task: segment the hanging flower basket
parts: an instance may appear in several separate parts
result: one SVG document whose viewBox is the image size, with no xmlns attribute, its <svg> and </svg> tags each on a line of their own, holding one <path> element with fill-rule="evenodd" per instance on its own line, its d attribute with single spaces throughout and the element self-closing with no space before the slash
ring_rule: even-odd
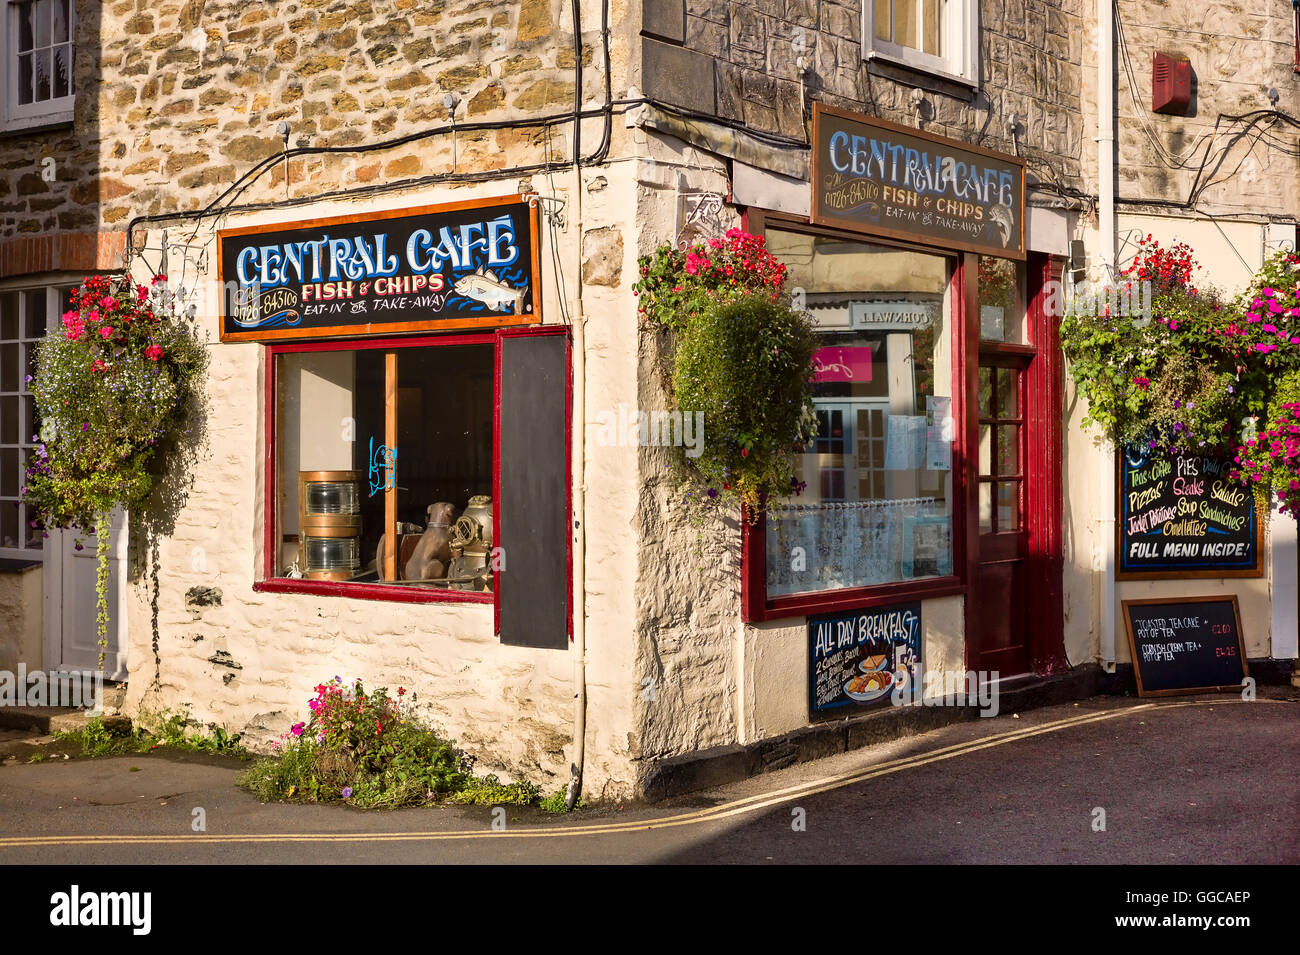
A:
<svg viewBox="0 0 1300 955">
<path fill-rule="evenodd" d="M 680 475 L 687 488 L 687 500 L 698 513 L 738 505 L 750 520 L 756 520 L 763 499 L 799 492 L 794 461 L 816 434 L 812 397 L 814 331 L 808 314 L 790 304 L 786 267 L 766 250 L 763 239 L 733 228 L 722 238 L 681 251 L 664 244 L 639 262 L 641 278 L 633 289 L 639 297 L 639 311 L 650 324 L 668 330 L 670 339 L 665 381 L 675 411 L 702 417 L 703 439 L 699 447 L 679 456 Z"/>
<path fill-rule="evenodd" d="M 97 623 L 101 668 L 107 643 L 107 606 L 109 518 L 115 506 L 131 511 L 144 507 L 169 455 L 184 439 L 197 407 L 208 354 L 192 323 L 176 315 L 161 275 L 150 290 L 123 277 L 92 276 L 70 295 L 72 308 L 62 316 L 62 325 L 38 343 L 30 384 L 42 428 L 28 465 L 24 496 L 46 527 L 62 527 L 95 534 L 98 560 Z"/>
</svg>

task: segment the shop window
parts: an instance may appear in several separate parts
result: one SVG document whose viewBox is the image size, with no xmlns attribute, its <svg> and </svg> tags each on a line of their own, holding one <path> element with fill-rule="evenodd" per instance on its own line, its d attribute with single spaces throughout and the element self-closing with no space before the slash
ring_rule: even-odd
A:
<svg viewBox="0 0 1300 955">
<path fill-rule="evenodd" d="M 4 127 L 16 128 L 71 120 L 74 101 L 74 62 L 75 39 L 74 6 L 71 0 L 23 0 L 9 3 L 0 27 L 5 54 L 4 87 Z"/>
<path fill-rule="evenodd" d="M 484 592 L 491 590 L 491 507 L 493 476 L 493 343 L 487 342 L 442 347 L 314 351 L 280 355 L 277 368 L 280 550 L 276 576 Z M 474 534 L 455 526 L 457 519 L 467 514 L 478 526 Z M 464 541 L 457 555 L 450 552 L 455 541 Z"/>
<path fill-rule="evenodd" d="M 815 398 L 818 434 L 798 460 L 798 476 L 805 486 L 801 495 L 769 503 L 766 518 L 766 593 L 768 598 L 953 576 L 953 338 L 949 300 L 950 260 L 942 256 L 771 228 L 766 231 L 769 249 L 786 264 L 818 328 L 819 347 L 815 355 Z"/>
<path fill-rule="evenodd" d="M 268 484 L 267 569 L 259 590 L 297 591 L 413 602 L 462 601 L 495 603 L 497 631 L 503 642 L 540 647 L 567 647 L 569 629 L 567 347 L 564 335 L 548 330 L 397 340 L 271 346 L 273 450 Z"/>
<path fill-rule="evenodd" d="M 68 289 L 40 287 L 0 292 L 0 557 L 39 558 L 42 552 L 42 529 L 33 525 L 34 517 L 23 500 L 21 490 L 26 482 L 26 468 L 37 444 L 40 425 L 28 378 L 33 375 L 36 344 L 45 335 L 47 328 L 67 306 Z"/>
<path fill-rule="evenodd" d="M 979 32 L 978 5 L 974 0 L 868 0 L 863 6 L 863 57 L 867 59 L 880 58 L 970 85 L 977 85 L 978 43 Z"/>
</svg>

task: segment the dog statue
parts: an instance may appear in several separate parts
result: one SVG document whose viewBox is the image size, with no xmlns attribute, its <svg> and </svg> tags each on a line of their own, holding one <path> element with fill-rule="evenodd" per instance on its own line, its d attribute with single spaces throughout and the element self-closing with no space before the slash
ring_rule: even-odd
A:
<svg viewBox="0 0 1300 955">
<path fill-rule="evenodd" d="M 437 502 L 427 508 L 427 526 L 414 552 L 405 566 L 402 575 L 406 580 L 426 580 L 444 577 L 451 558 L 449 543 L 456 510 L 455 506 L 448 502 Z"/>
</svg>

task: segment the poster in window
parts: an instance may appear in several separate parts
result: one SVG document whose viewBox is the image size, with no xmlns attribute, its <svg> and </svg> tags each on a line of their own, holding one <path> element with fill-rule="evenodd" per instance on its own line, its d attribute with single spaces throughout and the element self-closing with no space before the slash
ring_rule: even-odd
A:
<svg viewBox="0 0 1300 955">
<path fill-rule="evenodd" d="M 222 280 L 221 341 L 231 341 L 343 336 L 535 324 L 540 322 L 538 223 L 535 197 L 518 195 L 407 209 L 225 230 L 218 235 L 218 269 Z"/>
<path fill-rule="evenodd" d="M 904 517 L 903 524 L 902 576 L 906 579 L 949 576 L 951 572 L 951 518 L 945 515 L 923 515 Z"/>
</svg>

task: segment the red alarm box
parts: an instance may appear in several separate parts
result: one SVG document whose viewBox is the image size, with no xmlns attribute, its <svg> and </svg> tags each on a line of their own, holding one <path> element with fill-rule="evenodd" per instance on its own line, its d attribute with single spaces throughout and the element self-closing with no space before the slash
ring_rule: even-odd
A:
<svg viewBox="0 0 1300 955">
<path fill-rule="evenodd" d="M 1152 107 L 1153 112 L 1177 115 L 1186 115 L 1191 102 L 1192 92 L 1192 69 L 1188 57 L 1177 54 L 1155 52 L 1153 56 Z"/>
</svg>

